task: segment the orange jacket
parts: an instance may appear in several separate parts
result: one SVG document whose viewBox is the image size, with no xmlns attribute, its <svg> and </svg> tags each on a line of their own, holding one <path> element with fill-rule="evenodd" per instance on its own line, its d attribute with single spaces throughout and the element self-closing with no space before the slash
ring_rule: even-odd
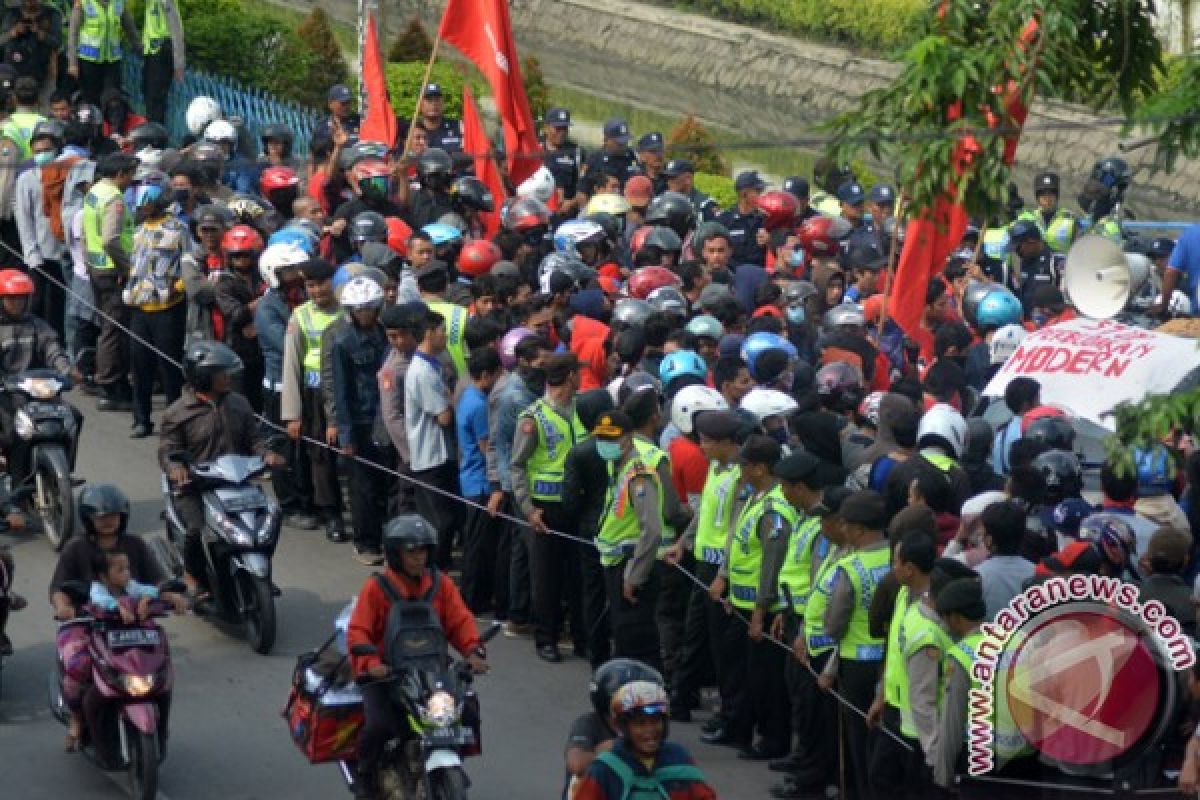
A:
<svg viewBox="0 0 1200 800">
<path fill-rule="evenodd" d="M 372 667 L 383 663 L 381 652 L 385 646 L 384 639 L 391 602 L 373 575 L 365 583 L 359 594 L 347 629 L 347 644 L 354 675 L 363 675 Z M 463 655 L 468 655 L 481 644 L 474 618 L 453 581 L 442 573 L 438 591 L 432 601 L 434 610 L 451 645 Z M 411 600 L 422 598 L 432 585 L 432 572 L 427 569 L 419 581 L 415 581 L 387 567 L 384 574 L 401 596 Z"/>
<path fill-rule="evenodd" d="M 602 387 L 607 377 L 607 355 L 604 345 L 610 332 L 609 326 L 577 313 L 572 319 L 571 350 L 578 358 L 580 365 L 580 392 Z"/>
</svg>

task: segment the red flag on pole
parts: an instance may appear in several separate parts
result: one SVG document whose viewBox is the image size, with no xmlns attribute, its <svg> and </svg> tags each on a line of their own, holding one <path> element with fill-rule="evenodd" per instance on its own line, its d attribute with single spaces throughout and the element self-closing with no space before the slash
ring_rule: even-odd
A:
<svg viewBox="0 0 1200 800">
<path fill-rule="evenodd" d="M 366 91 L 366 115 L 360 126 L 359 138 L 364 141 L 378 142 L 386 145 L 390 148 L 395 146 L 397 131 L 396 118 L 388 97 L 385 71 L 379 49 L 373 15 L 368 13 L 363 56 L 362 78 Z"/>
<path fill-rule="evenodd" d="M 457 48 L 475 64 L 487 79 L 499 114 L 503 122 L 505 149 L 509 156 L 509 174 L 513 185 L 520 184 L 542 164 L 537 154 L 540 146 L 524 87 L 509 13 L 507 0 L 449 0 L 440 25 L 439 37 Z"/>
<path fill-rule="evenodd" d="M 965 208 L 956 202 L 956 187 L 950 184 L 931 212 L 909 221 L 895 274 L 888 306 L 888 314 L 910 337 L 919 338 L 928 282 L 940 273 L 948 257 L 960 243 L 969 221 Z M 1007 87 L 995 87 L 994 92 L 1008 94 L 1004 105 L 1009 119 L 1005 123 L 1017 129 L 1006 137 L 1004 161 L 1011 166 L 1015 157 L 1020 133 L 1029 111 L 1021 99 L 1019 86 L 1011 82 Z M 960 176 L 980 148 L 974 136 L 966 133 L 957 144 L 954 157 L 957 171 Z M 1033 42 L 1039 29 L 1036 20 L 1031 20 L 1022 32 L 1018 46 L 1023 49 Z M 961 106 L 957 105 L 947 111 L 947 120 L 952 123 L 961 117 Z M 989 119 L 990 127 L 996 127 L 998 120 Z"/>
<path fill-rule="evenodd" d="M 500 219 L 499 209 L 506 194 L 499 170 L 491 151 L 491 144 L 479 115 L 469 87 L 464 85 L 463 112 L 463 146 L 466 153 L 473 154 L 476 177 L 486 185 L 493 195 L 495 206 L 494 211 L 480 214 L 485 227 L 486 238 L 490 239 L 499 231 Z"/>
</svg>

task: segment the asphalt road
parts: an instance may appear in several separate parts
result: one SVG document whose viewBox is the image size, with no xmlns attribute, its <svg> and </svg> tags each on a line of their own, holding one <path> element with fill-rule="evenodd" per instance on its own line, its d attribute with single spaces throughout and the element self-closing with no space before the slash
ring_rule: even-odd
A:
<svg viewBox="0 0 1200 800">
<path fill-rule="evenodd" d="M 169 753 L 161 772 L 161 795 L 172 799 L 331 798 L 349 797 L 334 765 L 311 766 L 293 746 L 281 716 L 296 655 L 324 641 L 338 612 L 370 572 L 352 560 L 349 545 L 330 544 L 321 533 L 285 529 L 276 557 L 276 581 L 284 592 L 278 600 L 279 638 L 271 656 L 254 655 L 236 630 L 222 630 L 196 616 L 166 619 L 176 673 Z M 29 609 L 13 615 L 8 628 L 16 650 L 4 668 L 0 714 L 0 798 L 123 798 L 122 775 L 106 776 L 82 756 L 61 751 L 65 729 L 50 715 L 46 700 L 47 675 L 54 662 L 54 625 L 45 592 L 56 556 L 43 537 L 0 535 L 13 549 L 16 562 L 16 590 L 30 599 Z M 483 756 L 467 762 L 476 800 L 529 800 L 558 798 L 562 784 L 562 744 L 572 719 L 587 709 L 588 664 L 575 658 L 554 667 L 537 660 L 531 641 L 496 638 L 490 648 L 491 673 L 477 681 L 483 712 Z M 158 470 L 153 456 L 157 439 L 129 440 L 129 415 L 96 412 L 93 401 L 77 394 L 72 399 L 87 415 L 77 475 L 92 482 L 114 482 L 129 494 L 134 508 L 130 530 L 143 536 L 161 533 Z M 688 745 L 722 798 L 764 798 L 774 778 L 763 765 L 738 761 L 732 750 L 698 743 L 698 724 L 672 725 L 671 736 Z"/>
</svg>

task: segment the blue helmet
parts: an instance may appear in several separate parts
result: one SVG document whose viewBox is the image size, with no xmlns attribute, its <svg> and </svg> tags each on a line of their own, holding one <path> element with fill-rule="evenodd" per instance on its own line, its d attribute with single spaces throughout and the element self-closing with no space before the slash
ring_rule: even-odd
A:
<svg viewBox="0 0 1200 800">
<path fill-rule="evenodd" d="M 268 246 L 279 244 L 289 244 L 297 246 L 311 257 L 316 254 L 318 242 L 305 230 L 297 227 L 286 227 L 272 234 L 268 240 Z"/>
<path fill-rule="evenodd" d="M 999 288 L 991 290 L 979 301 L 974 314 L 977 326 L 981 328 L 998 328 L 1012 324 L 1020 324 L 1023 318 L 1023 308 L 1021 303 L 1008 289 Z"/>
<path fill-rule="evenodd" d="M 798 359 L 798 351 L 792 343 L 782 336 L 774 333 L 762 331 L 748 335 L 743 342 L 741 349 L 741 356 L 747 365 L 751 375 L 756 381 L 760 380 L 756 366 L 758 358 L 764 353 L 771 350 L 779 350 L 785 352 L 790 360 Z"/>
<path fill-rule="evenodd" d="M 436 222 L 425 225 L 421 230 L 429 235 L 433 241 L 435 247 L 453 243 L 461 241 L 463 237 L 461 231 L 457 228 L 451 225 L 444 223 Z"/>
<path fill-rule="evenodd" d="M 1133 457 L 1136 466 L 1138 491 L 1142 496 L 1163 494 L 1169 492 L 1173 485 L 1174 468 L 1170 454 L 1164 446 L 1156 445 L 1150 448 L 1134 448 Z"/>
<path fill-rule="evenodd" d="M 664 387 L 669 386 L 672 380 L 685 376 L 692 376 L 704 381 L 707 375 L 707 368 L 705 362 L 696 352 L 689 350 L 679 350 L 665 356 L 660 364 L 659 377 Z"/>
</svg>

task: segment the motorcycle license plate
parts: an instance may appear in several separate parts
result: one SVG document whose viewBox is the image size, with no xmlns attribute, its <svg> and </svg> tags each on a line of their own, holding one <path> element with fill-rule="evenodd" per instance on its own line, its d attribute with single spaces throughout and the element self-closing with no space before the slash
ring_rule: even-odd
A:
<svg viewBox="0 0 1200 800">
<path fill-rule="evenodd" d="M 136 647 L 150 647 L 160 645 L 161 635 L 159 631 L 154 629 L 136 629 L 111 630 L 107 632 L 107 641 L 110 648 L 117 649 Z"/>
<path fill-rule="evenodd" d="M 455 728 L 443 728 L 426 731 L 423 737 L 423 745 L 427 750 L 462 747 L 471 743 L 472 731 L 462 727 Z"/>
</svg>

